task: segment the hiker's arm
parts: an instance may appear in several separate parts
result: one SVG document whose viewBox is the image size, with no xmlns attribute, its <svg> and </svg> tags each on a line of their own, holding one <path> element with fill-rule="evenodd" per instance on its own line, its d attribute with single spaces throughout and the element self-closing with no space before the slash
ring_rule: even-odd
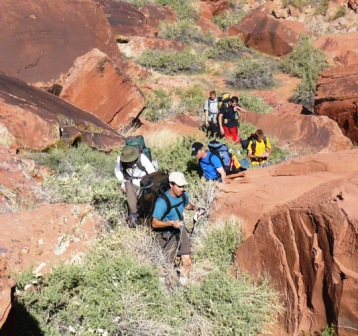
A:
<svg viewBox="0 0 358 336">
<path fill-rule="evenodd" d="M 189 210 L 196 211 L 197 209 L 198 208 L 191 203 L 190 203 L 184 208 L 187 210 Z"/>
<path fill-rule="evenodd" d="M 245 113 L 249 112 L 244 108 L 240 106 L 237 108 L 241 111 L 239 112 Z"/>
<path fill-rule="evenodd" d="M 221 113 L 219 113 L 218 120 L 220 130 L 221 134 L 224 134 L 224 130 L 222 126 L 222 124 L 223 114 Z"/>
<path fill-rule="evenodd" d="M 156 229 L 168 228 L 172 227 L 176 229 L 178 229 L 183 226 L 183 223 L 181 221 L 177 220 L 175 220 L 163 221 L 156 218 L 153 218 L 152 223 L 152 227 Z"/>
<path fill-rule="evenodd" d="M 141 155 L 141 163 L 147 174 L 151 174 L 151 173 L 155 172 L 155 169 L 152 163 L 146 155 L 142 154 Z"/>
<path fill-rule="evenodd" d="M 208 118 L 209 120 L 209 114 L 207 109 L 203 110 L 205 111 L 205 124 L 207 128 L 209 125 Z"/>
<path fill-rule="evenodd" d="M 252 150 L 248 150 L 248 154 L 247 157 L 251 159 L 256 159 L 254 158 L 261 159 L 265 157 L 266 157 L 266 153 L 261 155 L 256 155 L 252 154 Z"/>
<path fill-rule="evenodd" d="M 221 177 L 222 183 L 227 183 L 225 182 L 226 174 L 226 173 L 223 167 L 219 167 L 221 168 L 216 168 L 217 172 L 219 173 Z"/>
<path fill-rule="evenodd" d="M 121 188 L 123 192 L 126 192 L 125 187 L 124 180 L 124 176 L 122 172 L 122 168 L 120 162 L 120 158 L 118 158 L 116 162 L 115 169 L 115 174 L 117 178 L 121 184 Z"/>
</svg>

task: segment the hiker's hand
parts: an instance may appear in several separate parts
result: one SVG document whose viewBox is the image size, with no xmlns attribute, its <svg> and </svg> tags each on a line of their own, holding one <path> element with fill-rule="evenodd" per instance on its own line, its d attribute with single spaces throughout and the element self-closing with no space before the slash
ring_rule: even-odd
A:
<svg viewBox="0 0 358 336">
<path fill-rule="evenodd" d="M 175 229 L 179 229 L 183 226 L 183 222 L 179 221 L 180 220 L 175 220 L 173 224 L 173 226 Z"/>
<path fill-rule="evenodd" d="M 124 193 L 126 193 L 126 189 L 125 186 L 122 186 L 121 189 Z"/>
<path fill-rule="evenodd" d="M 223 127 L 220 127 L 220 131 L 222 135 L 224 135 L 224 131 Z"/>
<path fill-rule="evenodd" d="M 206 128 L 210 127 L 209 126 L 209 123 L 207 121 L 205 124 Z"/>
</svg>

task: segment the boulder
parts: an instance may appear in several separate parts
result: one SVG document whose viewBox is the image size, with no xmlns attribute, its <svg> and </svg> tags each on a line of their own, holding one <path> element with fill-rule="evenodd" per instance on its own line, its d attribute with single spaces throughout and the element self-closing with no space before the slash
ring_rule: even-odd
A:
<svg viewBox="0 0 358 336">
<path fill-rule="evenodd" d="M 226 0 L 200 0 L 199 5 L 200 10 L 204 15 L 202 16 L 208 19 L 211 19 L 212 16 L 220 15 L 223 14 L 229 9 L 230 1 Z M 211 17 L 210 16 L 211 13 Z"/>
<path fill-rule="evenodd" d="M 293 47 L 298 40 L 301 33 L 308 33 L 305 28 L 303 23 L 292 21 L 285 21 L 274 18 L 271 14 L 274 7 L 272 3 L 267 3 L 259 7 L 243 19 L 240 24 L 236 24 L 229 28 L 227 32 L 228 36 L 239 36 L 246 45 L 261 52 L 275 56 L 282 56 L 292 51 Z"/>
<path fill-rule="evenodd" d="M 0 122 L 1 128 L 5 129 L 9 133 L 16 143 L 11 142 L 10 147 L 15 147 L 19 150 L 25 149 L 34 150 L 44 150 L 67 141 L 65 132 L 62 132 L 64 127 L 71 126 L 76 128 L 81 134 L 79 141 L 86 141 L 85 134 L 89 133 L 97 135 L 98 142 L 91 142 L 90 145 L 102 150 L 107 151 L 119 146 L 123 142 L 123 138 L 115 130 L 92 114 L 80 109 L 53 95 L 38 89 L 16 78 L 0 73 Z"/>
<path fill-rule="evenodd" d="M 74 105 L 84 110 L 88 111 L 112 127 L 118 130 L 128 127 L 131 123 L 142 111 L 145 105 L 145 99 L 142 93 L 137 87 L 113 62 L 109 57 L 97 49 L 94 49 L 85 55 L 76 59 L 74 65 L 70 70 L 64 84 L 60 97 Z"/>
<path fill-rule="evenodd" d="M 44 0 L 25 0 L 20 3 L 13 0 L 3 1 L 0 16 L 0 44 L 4 46 L 0 60 L 0 70 L 31 83 L 53 81 L 70 68 L 77 57 L 96 47 L 108 54 L 115 62 L 119 61 L 119 52 L 109 24 L 103 10 L 92 0 L 75 0 L 71 1 L 63 0 L 54 1 Z"/>
<path fill-rule="evenodd" d="M 341 63 L 335 65 L 345 65 L 358 64 L 358 32 L 351 32 L 353 33 L 338 34 L 334 34 L 326 35 L 317 40 L 313 44 L 314 46 L 324 51 L 328 58 L 328 62 L 333 65 L 334 61 Z"/>
<path fill-rule="evenodd" d="M 221 29 L 216 26 L 211 20 L 204 18 L 198 18 L 196 21 L 196 23 L 201 29 L 204 33 L 210 33 L 217 37 L 221 37 L 225 35 Z"/>
<path fill-rule="evenodd" d="M 321 72 L 317 82 L 317 89 L 314 109 L 316 114 L 327 116 L 338 124 L 344 134 L 351 139 L 354 144 L 358 144 L 358 64 L 338 67 L 328 69 Z"/>
<path fill-rule="evenodd" d="M 155 28 L 149 24 L 147 24 L 147 19 L 145 15 L 138 9 L 133 5 L 129 3 L 123 1 L 109 0 L 95 0 L 103 9 L 107 15 L 108 21 L 114 34 L 117 36 L 149 36 L 154 37 L 157 32 L 157 28 Z"/>
<path fill-rule="evenodd" d="M 162 22 L 173 23 L 177 22 L 178 18 L 176 13 L 174 9 L 173 9 L 169 6 L 165 6 L 153 4 L 147 4 L 139 9 L 141 13 L 145 16 L 147 25 L 151 26 L 155 31 L 156 31 L 155 36 L 158 32 L 159 27 Z"/>
<path fill-rule="evenodd" d="M 243 219 L 243 227 L 246 239 L 239 247 L 236 254 L 236 264 L 242 272 L 247 272 L 255 277 L 258 281 L 267 276 L 279 294 L 284 308 L 280 318 L 288 335 L 300 335 L 304 333 L 318 333 L 328 325 L 339 326 L 337 335 L 353 335 L 352 331 L 358 328 L 358 313 L 356 304 L 358 297 L 358 247 L 357 243 L 358 225 L 357 195 L 358 181 L 358 151 L 352 150 L 332 153 L 324 153 L 299 157 L 281 164 L 260 169 L 249 169 L 246 173 L 246 183 L 240 183 L 240 179 L 220 186 L 222 192 L 216 202 L 217 214 L 235 214 Z"/>
<path fill-rule="evenodd" d="M 349 149 L 353 148 L 352 142 L 347 137 L 343 135 L 337 124 L 333 121 L 326 117 L 310 115 L 284 114 L 286 115 L 264 114 L 260 114 L 251 112 L 242 115 L 242 120 L 252 123 L 258 128 L 263 130 L 267 136 L 276 138 L 281 147 L 288 148 L 294 153 L 302 151 L 321 152 L 332 152 Z"/>
<path fill-rule="evenodd" d="M 185 46 L 183 43 L 175 40 L 152 37 L 131 36 L 126 39 L 122 42 L 118 42 L 118 46 L 122 54 L 128 57 L 136 57 L 142 53 L 147 50 L 156 51 L 154 50 L 169 51 L 180 51 L 184 50 Z"/>
<path fill-rule="evenodd" d="M 0 333 L 5 332 L 5 327 L 6 329 L 5 322 L 7 321 L 12 305 L 14 298 L 15 283 L 10 277 L 10 271 L 6 262 L 4 258 L 0 255 L 0 329 Z M 0 251 L 2 255 L 4 249 L 0 244 Z"/>
</svg>

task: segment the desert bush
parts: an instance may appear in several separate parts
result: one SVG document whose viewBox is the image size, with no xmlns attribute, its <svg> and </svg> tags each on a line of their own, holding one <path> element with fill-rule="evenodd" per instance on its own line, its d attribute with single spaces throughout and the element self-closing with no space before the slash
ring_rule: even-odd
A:
<svg viewBox="0 0 358 336">
<path fill-rule="evenodd" d="M 237 58 L 241 56 L 245 53 L 250 53 L 249 48 L 245 47 L 243 43 L 239 37 L 225 37 L 217 40 L 208 52 L 208 57 L 210 58 L 224 60 L 231 60 Z"/>
<path fill-rule="evenodd" d="M 124 216 L 126 212 L 126 204 L 125 199 L 120 191 L 119 184 L 114 174 L 114 167 L 117 154 L 115 151 L 109 154 L 98 151 L 80 143 L 77 147 L 54 148 L 46 153 L 33 153 L 26 155 L 39 164 L 44 165 L 57 173 L 46 178 L 43 183 L 44 190 L 47 195 L 48 200 L 52 203 L 64 202 L 65 203 L 90 203 L 100 213 L 106 226 L 113 227 L 118 221 L 119 214 Z"/>
<path fill-rule="evenodd" d="M 239 129 L 240 131 L 240 138 L 243 139 L 247 139 L 251 134 L 256 132 L 257 128 L 256 126 L 248 122 L 241 122 L 240 125 Z"/>
<path fill-rule="evenodd" d="M 175 10 L 177 14 L 180 19 L 190 18 L 193 19 L 197 18 L 199 14 L 198 12 L 193 5 L 193 0 L 155 0 L 156 3 L 162 5 L 167 5 L 171 7 Z"/>
<path fill-rule="evenodd" d="M 240 106 L 244 107 L 244 108 L 257 113 L 264 114 L 269 114 L 273 112 L 273 108 L 268 104 L 259 96 L 245 93 L 241 93 L 238 97 Z"/>
<path fill-rule="evenodd" d="M 313 111 L 313 105 L 316 89 L 316 84 L 319 73 L 327 67 L 324 52 L 316 48 L 311 43 L 311 38 L 305 35 L 301 35 L 300 39 L 292 51 L 281 63 L 281 67 L 283 71 L 291 74 L 302 79 L 301 83 L 294 93 L 291 99 L 293 102 L 301 104 L 311 111 Z"/>
<path fill-rule="evenodd" d="M 172 100 L 170 95 L 163 89 L 154 90 L 152 94 L 147 98 L 146 107 L 141 116 L 145 119 L 152 122 L 156 122 L 171 115 Z"/>
<path fill-rule="evenodd" d="M 342 6 L 340 7 L 339 8 L 335 14 L 331 19 L 331 20 L 335 20 L 339 18 L 344 17 L 346 15 L 346 11 L 345 7 Z"/>
<path fill-rule="evenodd" d="M 184 50 L 186 51 L 181 52 L 159 51 L 146 51 L 142 53 L 138 59 L 139 64 L 153 70 L 166 74 L 189 73 L 196 73 L 201 72 L 205 70 L 205 61 L 203 57 L 194 54 L 188 49 Z"/>
<path fill-rule="evenodd" d="M 219 27 L 222 31 L 225 31 L 232 26 L 236 24 L 239 24 L 246 13 L 244 12 L 239 12 L 235 11 L 235 12 L 224 13 L 224 14 L 214 16 L 212 19 L 213 23 Z"/>
<path fill-rule="evenodd" d="M 125 2 L 127 2 L 138 8 L 142 7 L 152 2 L 149 0 L 125 0 Z"/>
<path fill-rule="evenodd" d="M 226 81 L 228 85 L 234 88 L 245 89 L 255 89 L 268 87 L 274 83 L 273 76 L 274 71 L 273 67 L 269 64 L 256 60 L 246 57 L 244 57 L 236 67 L 233 71 L 229 72 Z"/>
<path fill-rule="evenodd" d="M 183 19 L 175 23 L 171 23 L 163 22 L 160 26 L 159 33 L 159 37 L 163 38 L 167 38 L 177 40 L 186 43 L 199 43 L 208 45 L 213 44 L 214 38 L 211 33 L 204 33 L 198 25 L 196 25 L 194 19 L 186 18 L 188 19 Z"/>
<path fill-rule="evenodd" d="M 207 97 L 202 89 L 199 85 L 194 85 L 186 89 L 177 89 L 176 92 L 179 95 L 180 99 L 179 110 L 182 112 L 190 112 L 194 114 L 202 113 L 203 109 L 203 103 Z"/>
</svg>

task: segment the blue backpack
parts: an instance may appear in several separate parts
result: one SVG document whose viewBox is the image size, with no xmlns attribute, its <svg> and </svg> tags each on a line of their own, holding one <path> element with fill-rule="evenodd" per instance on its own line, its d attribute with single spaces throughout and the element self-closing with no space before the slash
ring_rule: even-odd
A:
<svg viewBox="0 0 358 336">
<path fill-rule="evenodd" d="M 213 155 L 217 156 L 220 160 L 224 169 L 226 172 L 230 171 L 231 159 L 232 156 L 227 145 L 221 143 L 215 140 L 213 140 L 208 143 L 208 147 L 212 155 Z M 211 165 L 213 165 L 211 159 L 212 161 L 212 157 L 211 155 L 210 160 Z"/>
</svg>

